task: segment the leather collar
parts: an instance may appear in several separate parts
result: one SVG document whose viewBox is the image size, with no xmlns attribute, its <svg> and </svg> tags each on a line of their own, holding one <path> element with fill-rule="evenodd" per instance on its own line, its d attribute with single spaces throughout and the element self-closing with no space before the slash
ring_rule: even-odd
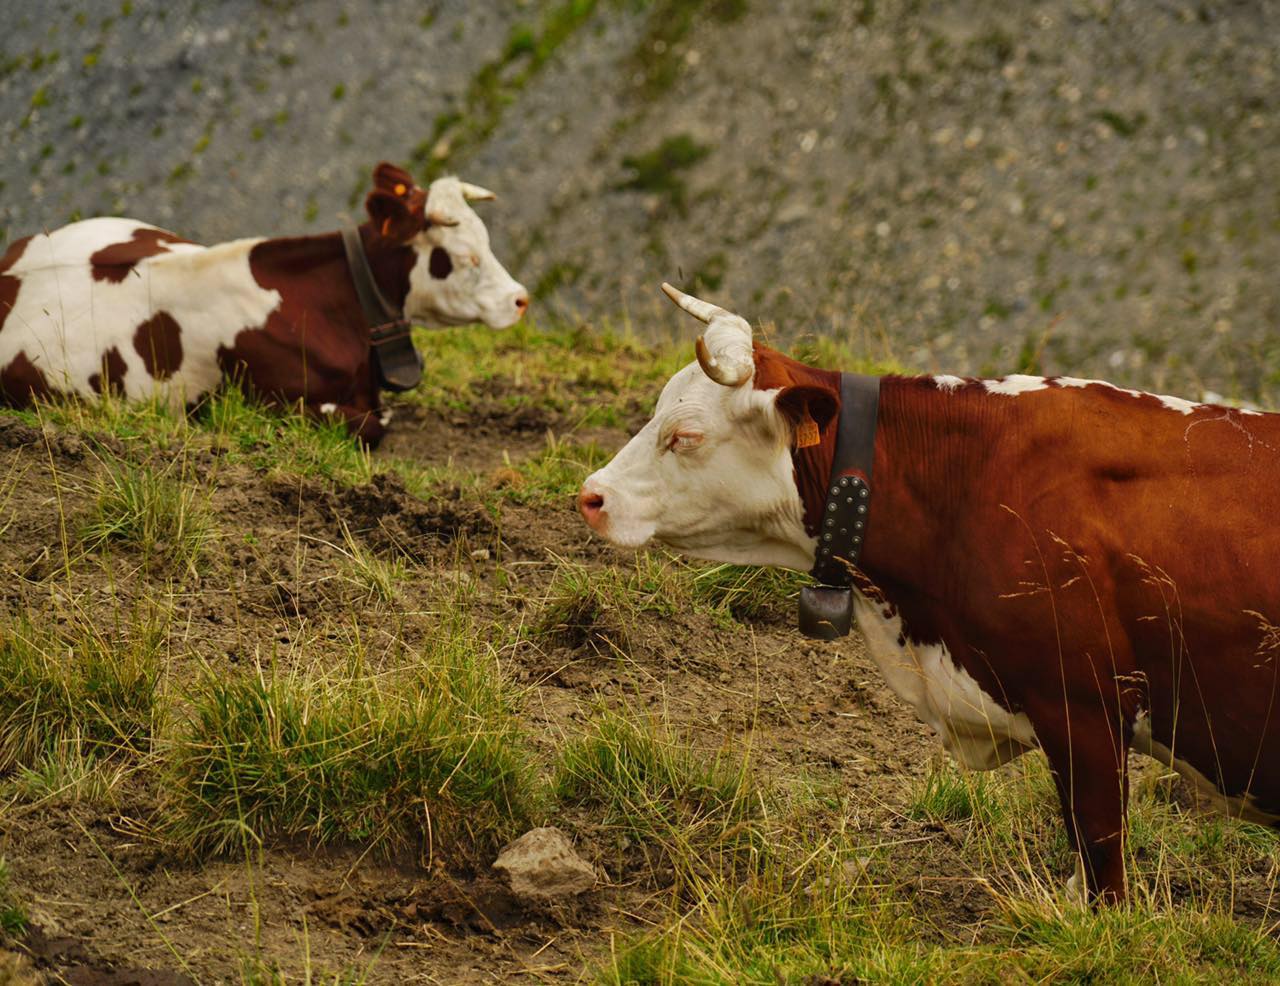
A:
<svg viewBox="0 0 1280 986">
<path fill-rule="evenodd" d="M 871 483 L 878 414 L 880 378 L 842 372 L 840 380 L 841 407 L 834 452 L 812 573 L 817 584 L 800 590 L 799 625 L 802 632 L 811 637 L 828 640 L 847 635 L 852 625 L 852 572 L 857 566 L 870 519 Z"/>
<path fill-rule="evenodd" d="M 370 333 L 371 355 L 382 388 L 391 391 L 405 391 L 414 387 L 422 380 L 423 358 L 412 344 L 410 324 L 401 311 L 388 302 L 377 286 L 365 252 L 359 230 L 355 226 L 342 229 L 342 241 L 356 292 Z"/>
</svg>

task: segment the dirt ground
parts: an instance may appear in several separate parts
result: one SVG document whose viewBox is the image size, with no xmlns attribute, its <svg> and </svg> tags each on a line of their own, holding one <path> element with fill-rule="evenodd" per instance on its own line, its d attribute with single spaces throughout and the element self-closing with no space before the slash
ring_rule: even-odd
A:
<svg viewBox="0 0 1280 986">
<path fill-rule="evenodd" d="M 552 818 L 608 879 L 570 910 L 524 911 L 483 866 L 408 857 L 389 860 L 358 850 L 271 844 L 249 861 L 184 862 L 146 835 L 157 793 L 129 778 L 112 810 L 52 799 L 0 810 L 0 848 L 34 925 L 23 947 L 54 982 L 106 984 L 240 981 L 239 958 L 256 950 L 300 980 L 299 955 L 318 971 L 367 970 L 367 982 L 411 983 L 576 982 L 610 949 L 611 936 L 643 927 L 650 904 L 670 894 L 662 873 L 642 867 L 644 846 L 627 854 L 585 814 Z M 563 558 L 597 570 L 627 558 L 593 538 L 567 500 L 543 507 L 506 504 L 497 520 L 454 490 L 419 501 L 391 474 L 351 489 L 226 463 L 214 449 L 193 453 L 192 470 L 217 481 L 213 507 L 223 531 L 252 532 L 253 538 L 224 537 L 201 582 L 160 587 L 116 553 L 110 565 L 81 558 L 69 577 L 59 550 L 59 526 L 82 506 L 97 460 L 91 441 L 0 417 L 0 476 L 21 476 L 23 495 L 11 498 L 12 523 L 0 544 L 0 594 L 10 615 L 25 610 L 56 622 L 71 612 L 101 613 L 103 623 L 164 591 L 172 594 L 175 642 L 169 674 L 184 680 L 199 669 L 324 660 L 347 630 L 333 615 L 363 605 L 341 576 L 343 526 L 375 552 L 407 554 L 413 567 L 393 611 L 369 612 L 369 651 L 419 643 L 430 630 L 433 600 L 465 580 L 483 618 L 495 624 L 528 620 Z M 586 641 L 575 647 L 524 642 L 501 653 L 508 674 L 524 687 L 525 728 L 548 752 L 600 705 L 661 711 L 675 728 L 711 748 L 750 743 L 752 758 L 767 777 L 806 778 L 848 797 L 868 844 L 886 846 L 901 890 L 953 928 L 973 924 L 989 907 L 989 895 L 960 852 L 954 833 L 907 818 L 903 806 L 938 748 L 927 730 L 889 693 L 855 635 L 832 645 L 804 641 L 792 627 L 794 615 L 782 607 L 733 626 L 696 611 L 647 620 L 632 635 L 628 659 Z M 572 427 L 548 412 L 440 415 L 405 406 L 381 455 L 450 462 L 487 475 L 542 449 L 546 430 Z M 598 429 L 587 435 L 608 449 L 623 444 L 623 430 Z"/>
</svg>

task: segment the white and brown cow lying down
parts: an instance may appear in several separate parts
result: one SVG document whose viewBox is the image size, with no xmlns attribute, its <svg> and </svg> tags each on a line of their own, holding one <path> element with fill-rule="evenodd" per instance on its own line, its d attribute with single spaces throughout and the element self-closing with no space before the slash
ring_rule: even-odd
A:
<svg viewBox="0 0 1280 986">
<path fill-rule="evenodd" d="M 1047 754 L 1080 863 L 1073 884 L 1083 878 L 1095 898 L 1123 899 L 1127 751 L 1138 750 L 1178 769 L 1237 815 L 1275 825 L 1280 810 L 1280 527 L 1270 509 L 1280 485 L 1280 416 L 1139 393 L 1089 379 L 1015 376 L 997 380 L 881 377 L 864 542 L 854 579 L 854 613 L 872 656 L 891 685 L 962 763 L 989 769 L 1037 746 Z M 581 488 L 579 507 L 591 528 L 619 546 L 640 546 L 652 540 L 713 561 L 810 569 L 838 479 L 830 473 L 841 414 L 841 374 L 808 367 L 754 342 L 746 320 L 670 289 L 680 306 L 708 323 L 696 362 L 679 371 L 664 388 L 651 421 Z"/>
<path fill-rule="evenodd" d="M 0 400 L 21 406 L 52 392 L 70 392 L 92 399 L 110 389 L 134 400 L 156 396 L 177 407 L 192 404 L 230 377 L 261 398 L 344 419 L 352 432 L 371 444 L 382 438 L 387 420 L 370 346 L 370 331 L 339 233 L 274 239 L 243 239 L 205 247 L 135 220 L 99 217 L 14 242 L 0 260 Z M 487 231 L 467 200 L 493 198 L 492 193 L 454 178 L 440 178 L 424 191 L 402 170 L 384 162 L 374 170 L 374 187 L 365 201 L 369 219 L 358 230 L 373 278 L 383 297 L 409 320 L 430 325 L 485 324 L 498 329 L 515 324 L 528 306 L 528 295 L 492 255 Z"/>
</svg>

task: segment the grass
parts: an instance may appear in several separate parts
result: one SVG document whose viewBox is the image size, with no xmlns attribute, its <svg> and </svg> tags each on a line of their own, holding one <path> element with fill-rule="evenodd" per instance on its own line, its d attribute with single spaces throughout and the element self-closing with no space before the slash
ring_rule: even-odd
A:
<svg viewBox="0 0 1280 986">
<path fill-rule="evenodd" d="M 208 494 L 196 483 L 174 478 L 174 465 L 160 467 L 116 461 L 106 463 L 104 471 L 94 484 L 92 507 L 81 531 L 81 540 L 88 551 L 115 544 L 125 545 L 138 550 L 146 561 L 158 560 L 194 574 L 205 549 L 214 533 L 207 502 Z"/>
<path fill-rule="evenodd" d="M 408 573 L 408 560 L 400 554 L 388 559 L 380 557 L 359 543 L 352 534 L 344 520 L 341 525 L 344 544 L 339 547 L 348 560 L 346 579 L 363 592 L 366 603 L 389 604 L 396 601 L 400 584 L 404 582 Z"/>
<path fill-rule="evenodd" d="M 20 935 L 27 929 L 29 918 L 26 909 L 19 901 L 12 887 L 12 873 L 6 860 L 0 856 L 0 936 L 11 937 Z"/>
<path fill-rule="evenodd" d="M 561 324 L 545 328 L 529 320 L 501 333 L 459 329 L 415 333 L 415 341 L 432 373 L 412 394 L 410 398 L 438 411 L 474 412 L 489 404 L 504 409 L 533 406 L 573 415 L 575 425 L 618 425 L 648 410 L 668 376 L 693 359 L 692 336 L 674 345 L 645 343 L 626 332 L 608 330 L 593 332 L 583 327 Z"/>
<path fill-rule="evenodd" d="M 746 758 L 694 750 L 664 724 L 652 718 L 607 711 L 600 713 L 582 734 L 569 742 L 560 755 L 552 788 L 561 805 L 592 807 L 600 812 L 601 823 L 637 839 L 684 845 L 717 844 L 763 813 L 766 796 L 757 786 Z"/>
<path fill-rule="evenodd" d="M 24 617 L 0 624 L 0 772 L 22 766 L 38 772 L 49 757 L 61 762 L 83 756 L 104 756 L 143 751 L 150 745 L 157 709 L 163 645 L 163 625 L 153 618 L 139 618 L 131 626 L 99 627 L 87 620 L 74 622 L 68 627 L 37 626 Z"/>
<path fill-rule="evenodd" d="M 116 790 L 129 768 L 123 765 L 82 750 L 54 750 L 29 766 L 19 764 L 13 777 L 8 783 L 8 789 L 16 799 L 26 802 L 57 801 L 63 803 L 105 805 L 117 804 Z"/>
<path fill-rule="evenodd" d="M 615 885 L 588 906 L 628 908 L 624 929 L 609 948 L 593 926 L 568 931 L 603 983 L 1273 981 L 1279 974 L 1270 895 L 1280 870 L 1280 844 L 1272 832 L 1188 810 L 1160 770 L 1135 774 L 1129 844 L 1132 903 L 1099 913 L 1076 907 L 1061 889 L 1073 866 L 1044 758 L 1033 754 L 992 774 L 970 774 L 939 759 L 914 785 L 866 787 L 888 802 L 864 805 L 841 793 L 836 774 L 795 764 L 796 747 L 766 747 L 762 735 L 793 737 L 805 724 L 804 707 L 761 688 L 758 734 L 725 724 L 726 738 L 708 736 L 696 692 L 674 704 L 683 720 L 654 715 L 673 689 L 732 645 L 701 647 L 708 633 L 733 641 L 787 624 L 801 576 L 733 566 L 695 564 L 656 550 L 599 559 L 505 550 L 469 564 L 470 543 L 436 565 L 429 546 L 407 557 L 369 549 L 350 518 L 285 509 L 271 531 L 241 521 L 233 482 L 297 486 L 320 497 L 394 472 L 418 496 L 486 505 L 505 537 L 520 522 L 565 510 L 584 476 L 608 458 L 613 442 L 575 434 L 575 427 L 638 427 L 668 375 L 691 359 L 692 324 L 674 344 L 645 344 L 630 333 L 530 324 L 502 334 L 466 328 L 416 334 L 432 371 L 410 400 L 462 430 L 472 419 L 499 430 L 510 415 L 541 415 L 550 425 L 542 447 L 482 472 L 364 452 L 337 426 L 262 407 L 227 387 L 190 416 L 155 404 L 54 402 L 18 416 L 47 430 L 48 445 L 9 450 L 0 489 L 0 527 L 17 553 L 2 561 L 27 570 L 33 495 L 66 504 L 74 541 L 102 552 L 94 565 L 68 560 L 64 579 L 13 579 L 0 641 L 0 798 L 36 821 L 52 811 L 99 819 L 120 814 L 163 860 L 219 854 L 257 868 L 278 843 L 302 857 L 314 846 L 430 864 L 431 879 L 481 871 L 504 841 L 534 824 L 558 823 L 597 853 Z M 806 362 L 872 372 L 894 370 L 821 335 L 791 347 Z M 264 950 L 225 976 L 247 982 L 283 982 L 283 970 Z M 591 668 L 586 686 L 543 681 L 541 660 Z M 313 974 L 313 968 L 345 968 L 329 951 L 299 977 L 356 983 L 362 973 Z M 297 604 L 282 611 L 271 592 L 285 569 Z M 58 459 L 70 435 L 90 454 Z M 57 467 L 55 497 L 45 487 L 44 460 Z M 785 654 L 774 655 L 768 673 L 790 675 Z M 509 675 L 540 681 L 525 695 Z M 120 575 L 135 554 L 154 562 Z"/>
<path fill-rule="evenodd" d="M 166 769 L 166 833 L 180 848 L 199 853 L 226 853 L 282 837 L 299 837 L 314 845 L 348 841 L 393 850 L 414 845 L 429 859 L 437 841 L 452 851 L 472 846 L 480 853 L 500 845 L 531 819 L 537 800 L 513 694 L 472 626 L 445 626 L 414 663 L 396 673 L 372 674 L 358 660 L 330 675 L 261 669 L 256 675 L 227 678 L 208 669 L 186 697 L 188 709 Z"/>
<path fill-rule="evenodd" d="M 635 639 L 653 636 L 645 621 L 696 612 L 713 616 L 727 628 L 737 620 L 753 620 L 778 611 L 803 582 L 801 575 L 728 565 L 693 564 L 665 552 L 642 551 L 635 554 L 630 565 L 619 564 L 595 571 L 573 562 L 560 561 L 532 628 L 535 635 L 569 647 L 589 646 L 599 653 L 629 654 Z M 579 477 L 571 487 L 576 490 L 581 481 Z"/>
<path fill-rule="evenodd" d="M 935 823 L 942 823 L 975 820 L 988 824 L 995 820 L 999 813 L 998 803 L 993 792 L 993 782 L 990 774 L 966 771 L 948 760 L 936 764 L 925 776 L 907 808 L 908 815 L 915 819 Z"/>
<path fill-rule="evenodd" d="M 1094 910 L 1067 899 L 1061 888 L 1064 839 L 1039 824 L 1058 810 L 1041 758 L 1033 758 L 980 780 L 953 767 L 935 767 L 911 798 L 909 812 L 927 821 L 959 825 L 963 855 L 973 866 L 989 911 L 976 927 L 939 925 L 897 884 L 910 859 L 893 860 L 893 849 L 870 852 L 860 845 L 861 834 L 846 825 L 847 814 L 825 807 L 819 820 L 796 804 L 776 822 L 767 843 L 733 868 L 689 864 L 686 879 L 673 890 L 666 917 L 649 930 L 617 945 L 597 972 L 597 982 L 613 984 L 893 982 L 1216 983 L 1229 979 L 1271 983 L 1280 972 L 1280 946 L 1274 936 L 1274 915 L 1255 921 L 1233 917 L 1231 889 L 1221 886 L 1209 892 L 1193 877 L 1220 866 L 1240 876 L 1275 857 L 1276 841 L 1271 833 L 1260 865 L 1253 827 L 1222 819 L 1217 822 L 1235 832 L 1224 857 L 1185 841 L 1205 823 L 1140 790 L 1133 803 L 1134 829 L 1147 832 L 1147 847 L 1130 846 L 1134 888 L 1128 905 Z"/>
</svg>

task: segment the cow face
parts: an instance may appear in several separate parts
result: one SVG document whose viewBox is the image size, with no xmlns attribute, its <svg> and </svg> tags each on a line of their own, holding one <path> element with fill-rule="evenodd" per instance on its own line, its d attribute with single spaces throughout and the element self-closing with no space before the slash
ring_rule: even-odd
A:
<svg viewBox="0 0 1280 986">
<path fill-rule="evenodd" d="M 664 285 L 664 290 L 684 309 L 708 324 L 704 336 L 697 340 L 697 361 L 680 370 L 665 386 L 651 421 L 603 468 L 586 479 L 578 498 L 579 508 L 591 528 L 618 546 L 637 547 L 653 540 L 700 558 L 742 564 L 766 564 L 807 570 L 813 562 L 813 540 L 805 533 L 789 450 L 794 426 L 786 410 L 785 390 L 757 390 L 751 385 L 754 371 L 750 326 L 741 318 Z"/>
<path fill-rule="evenodd" d="M 438 179 L 425 191 L 417 187 L 408 173 L 384 163 L 375 170 L 375 188 L 365 203 L 375 229 L 386 239 L 414 250 L 404 311 L 410 320 L 433 326 L 483 323 L 493 328 L 507 328 L 519 320 L 530 305 L 527 290 L 504 269 L 491 251 L 487 229 L 468 202 L 495 199 L 494 193 L 451 177 Z"/>
</svg>

